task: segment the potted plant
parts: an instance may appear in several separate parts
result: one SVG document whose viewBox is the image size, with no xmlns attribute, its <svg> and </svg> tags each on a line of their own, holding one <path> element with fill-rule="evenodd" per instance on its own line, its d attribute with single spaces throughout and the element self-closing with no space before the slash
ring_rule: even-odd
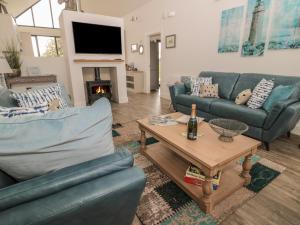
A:
<svg viewBox="0 0 300 225">
<path fill-rule="evenodd" d="M 8 42 L 4 48 L 4 49 L 3 53 L 7 61 L 14 73 L 12 76 L 21 76 L 21 69 L 22 63 L 20 55 L 20 52 L 17 46 L 14 41 L 10 41 L 12 42 Z"/>
</svg>

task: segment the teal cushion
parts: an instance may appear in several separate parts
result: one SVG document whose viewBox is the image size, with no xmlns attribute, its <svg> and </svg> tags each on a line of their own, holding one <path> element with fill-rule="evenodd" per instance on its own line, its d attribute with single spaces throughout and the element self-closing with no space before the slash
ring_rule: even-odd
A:
<svg viewBox="0 0 300 225">
<path fill-rule="evenodd" d="M 263 106 L 263 109 L 267 111 L 268 112 L 270 112 L 275 104 L 280 101 L 283 101 L 289 99 L 296 89 L 296 87 L 292 85 L 286 86 L 280 85 L 273 89 L 273 90 L 270 95 L 266 101 Z"/>
<path fill-rule="evenodd" d="M 17 180 L 24 180 L 77 164 L 114 153 L 114 146 L 112 136 L 112 114 L 110 102 L 107 99 L 103 98 L 95 102 L 92 106 L 76 108 L 71 107 L 53 112 L 49 112 L 42 116 L 33 116 L 6 118 L 0 118 L 0 131 L 5 131 L 0 133 L 0 169 Z"/>
<path fill-rule="evenodd" d="M 9 108 L 16 107 L 18 106 L 16 100 L 10 96 L 12 93 L 11 91 L 5 88 L 0 87 L 0 106 Z"/>
<path fill-rule="evenodd" d="M 295 84 L 295 89 L 293 93 L 290 97 L 290 98 L 295 99 L 300 99 L 300 82 L 299 82 Z"/>
</svg>

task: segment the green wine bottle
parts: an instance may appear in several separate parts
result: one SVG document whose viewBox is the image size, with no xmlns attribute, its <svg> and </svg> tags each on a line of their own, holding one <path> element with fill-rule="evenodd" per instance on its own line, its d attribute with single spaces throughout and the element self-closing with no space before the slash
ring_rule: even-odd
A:
<svg viewBox="0 0 300 225">
<path fill-rule="evenodd" d="M 197 132 L 198 126 L 196 114 L 196 106 L 194 103 L 192 106 L 192 110 L 190 119 L 187 126 L 187 139 L 192 140 L 197 140 Z"/>
</svg>

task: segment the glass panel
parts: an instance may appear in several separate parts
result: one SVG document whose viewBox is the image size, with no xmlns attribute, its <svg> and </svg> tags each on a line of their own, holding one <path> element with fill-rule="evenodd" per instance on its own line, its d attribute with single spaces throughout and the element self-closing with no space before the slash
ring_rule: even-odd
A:
<svg viewBox="0 0 300 225">
<path fill-rule="evenodd" d="M 34 18 L 35 26 L 53 28 L 51 14 L 50 5 L 49 0 L 42 0 L 32 7 Z"/>
<path fill-rule="evenodd" d="M 45 57 L 56 57 L 57 55 L 56 47 L 55 42 L 55 38 L 53 37 L 39 36 L 37 37 L 38 41 L 38 45 L 40 53 L 40 56 Z"/>
<path fill-rule="evenodd" d="M 63 56 L 63 53 L 62 40 L 61 38 L 56 38 L 57 48 L 58 56 Z"/>
<path fill-rule="evenodd" d="M 32 9 L 30 9 L 26 11 L 18 17 L 16 19 L 16 24 L 18 25 L 33 26 L 34 26 L 31 10 Z"/>
<path fill-rule="evenodd" d="M 61 4 L 59 4 L 57 0 L 51 0 L 52 14 L 53 16 L 54 28 L 58 28 L 60 27 L 59 24 L 59 17 L 62 11 L 65 7 L 65 3 Z"/>
<path fill-rule="evenodd" d="M 32 36 L 31 38 L 32 42 L 33 52 L 35 57 L 39 57 L 38 49 L 36 41 L 36 36 Z"/>
</svg>

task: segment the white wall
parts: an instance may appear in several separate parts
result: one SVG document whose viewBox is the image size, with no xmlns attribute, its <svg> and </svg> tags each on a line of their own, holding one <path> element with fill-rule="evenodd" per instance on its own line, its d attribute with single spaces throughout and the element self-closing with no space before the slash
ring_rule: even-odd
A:
<svg viewBox="0 0 300 225">
<path fill-rule="evenodd" d="M 184 1 L 180 0 L 154 0 L 149 3 L 127 15 L 125 19 L 127 51 L 127 62 L 134 62 L 137 67 L 141 70 L 147 71 L 149 67 L 146 56 L 149 55 L 149 49 L 145 48 L 145 54 L 141 56 L 130 52 L 130 44 L 135 43 L 142 43 L 147 45 L 146 35 L 160 31 L 164 35 L 177 34 L 177 47 L 174 49 L 165 49 L 164 44 L 164 37 L 162 40 L 162 97 L 169 98 L 167 84 L 179 80 L 181 75 L 190 74 L 195 76 L 204 70 L 223 71 L 272 73 L 279 74 L 300 76 L 300 68 L 299 64 L 300 50 L 280 50 L 266 51 L 264 57 L 241 57 L 240 53 L 220 54 L 217 53 L 220 27 L 220 18 L 222 10 L 244 5 L 246 10 L 247 0 L 237 0 L 233 1 L 221 0 L 207 0 L 203 1 L 195 0 Z M 172 18 L 163 19 L 163 14 L 171 11 L 176 11 L 176 16 Z M 139 18 L 137 22 L 131 22 L 132 15 Z"/>
<path fill-rule="evenodd" d="M 196 76 L 202 71 L 208 70 L 217 71 L 240 72 L 253 72 L 300 76 L 300 68 L 299 64 L 300 54 L 300 49 L 294 50 L 280 50 L 266 51 L 264 57 L 241 57 L 240 53 L 220 54 L 217 53 L 220 27 L 220 19 L 222 10 L 245 5 L 245 15 L 246 17 L 247 0 L 237 0 L 233 1 L 223 0 L 191 0 L 187 1 L 177 0 L 152 0 L 151 2 L 125 16 L 126 37 L 127 49 L 127 63 L 134 62 L 139 69 L 146 71 L 147 81 L 150 82 L 149 65 L 148 57 L 149 53 L 147 35 L 158 32 L 162 33 L 162 37 L 172 34 L 177 34 L 177 47 L 174 49 L 165 49 L 164 44 L 164 38 L 162 38 L 162 77 L 161 81 L 162 85 L 161 96 L 164 98 L 169 98 L 169 93 L 166 85 L 178 81 L 181 75 L 191 75 Z M 134 54 L 129 50 L 132 43 L 142 43 L 146 46 L 144 55 Z M 176 16 L 171 18 L 163 19 L 163 15 L 172 11 L 176 12 Z M 131 22 L 132 16 L 138 16 L 138 22 Z"/>
<path fill-rule="evenodd" d="M 22 76 L 27 76 L 28 74 L 28 66 L 33 67 L 39 67 L 42 75 L 52 75 L 52 74 L 57 76 L 57 80 L 59 83 L 63 83 L 69 94 L 71 90 L 70 87 L 70 83 L 66 76 L 67 74 L 67 70 L 64 57 L 52 57 L 46 58 L 42 57 L 24 56 L 22 58 L 23 62 L 22 69 Z"/>
<path fill-rule="evenodd" d="M 17 34 L 16 27 L 11 16 L 7 14 L 0 14 L 0 52 L 2 52 L 7 44 L 12 42 L 10 41 L 12 41 L 17 44 L 18 44 Z"/>
</svg>

